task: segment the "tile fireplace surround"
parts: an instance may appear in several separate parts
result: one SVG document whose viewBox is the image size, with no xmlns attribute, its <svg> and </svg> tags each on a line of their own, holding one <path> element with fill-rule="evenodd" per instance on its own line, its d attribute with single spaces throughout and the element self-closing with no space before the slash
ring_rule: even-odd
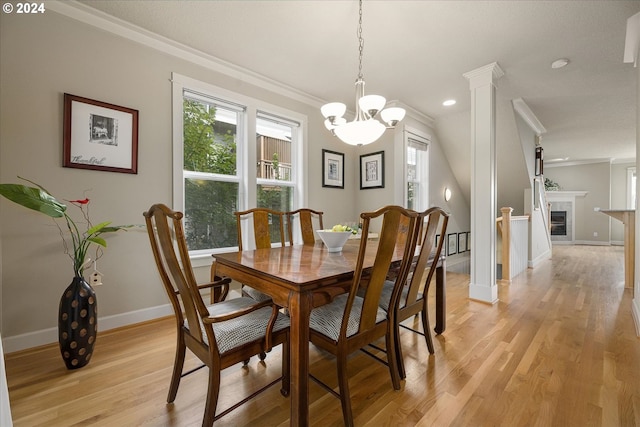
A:
<svg viewBox="0 0 640 427">
<path fill-rule="evenodd" d="M 550 211 L 566 211 L 566 235 L 551 235 L 551 239 L 554 244 L 573 244 L 575 240 L 575 205 L 576 197 L 585 197 L 588 191 L 547 191 L 546 195 L 548 202 L 551 204 Z"/>
</svg>

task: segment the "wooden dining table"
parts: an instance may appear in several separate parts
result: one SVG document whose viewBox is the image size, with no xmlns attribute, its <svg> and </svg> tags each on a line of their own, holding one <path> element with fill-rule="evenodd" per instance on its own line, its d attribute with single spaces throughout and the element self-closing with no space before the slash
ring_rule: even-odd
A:
<svg viewBox="0 0 640 427">
<path fill-rule="evenodd" d="M 314 245 L 296 245 L 264 249 L 237 251 L 212 255 L 214 259 L 211 269 L 211 276 L 227 277 L 252 287 L 270 296 L 277 305 L 287 308 L 290 318 L 290 347 L 291 397 L 290 426 L 309 426 L 309 394 L 308 390 L 309 370 L 309 315 L 314 307 L 328 303 L 341 288 L 346 292 L 354 273 L 359 247 L 359 241 L 349 241 L 340 252 L 329 253 L 322 243 L 318 242 Z M 439 334 L 445 331 L 445 257 L 443 256 L 437 261 L 436 278 L 436 320 L 435 331 Z M 374 254 L 364 260 L 364 268 L 373 266 Z"/>
</svg>

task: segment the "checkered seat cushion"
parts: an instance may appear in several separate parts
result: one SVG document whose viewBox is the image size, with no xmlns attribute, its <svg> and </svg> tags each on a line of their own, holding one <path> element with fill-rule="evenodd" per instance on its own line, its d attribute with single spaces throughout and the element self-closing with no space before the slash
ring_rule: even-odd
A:
<svg viewBox="0 0 640 427">
<path fill-rule="evenodd" d="M 388 311 L 389 307 L 390 300 L 393 292 L 394 282 L 386 280 L 384 284 L 382 290 L 379 305 L 383 310 Z M 406 303 L 406 298 L 409 288 L 408 286 L 404 286 L 400 298 L 400 308 L 404 307 Z M 422 294 L 418 294 L 417 299 L 422 298 Z"/>
<path fill-rule="evenodd" d="M 272 307 L 265 307 L 237 318 L 213 324 L 214 332 L 219 351 L 222 354 L 232 349 L 253 341 L 262 339 L 265 335 L 266 328 L 272 312 Z M 208 307 L 210 315 L 215 316 L 246 308 L 257 303 L 252 298 L 244 297 L 222 301 Z M 280 312 L 274 326 L 273 331 L 278 331 L 289 327 L 289 318 Z M 202 325 L 200 325 L 206 343 L 208 339 Z"/>
<path fill-rule="evenodd" d="M 348 296 L 346 293 L 338 296 L 330 303 L 319 307 L 312 310 L 310 317 L 310 328 L 315 331 L 322 334 L 337 342 L 340 331 L 342 321 Z M 356 296 L 349 317 L 346 336 L 349 337 L 357 333 L 359 328 L 360 315 L 362 310 L 363 298 Z M 376 315 L 376 324 L 385 320 L 387 316 L 385 311 L 379 308 Z"/>
</svg>

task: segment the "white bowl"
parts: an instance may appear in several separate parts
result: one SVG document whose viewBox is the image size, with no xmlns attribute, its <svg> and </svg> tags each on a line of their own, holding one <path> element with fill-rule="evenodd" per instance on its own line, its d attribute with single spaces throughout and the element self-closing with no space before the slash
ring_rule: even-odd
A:
<svg viewBox="0 0 640 427">
<path fill-rule="evenodd" d="M 327 248 L 329 252 L 341 252 L 344 245 L 352 234 L 352 231 L 344 231 L 336 232 L 329 230 L 315 230 Z"/>
</svg>

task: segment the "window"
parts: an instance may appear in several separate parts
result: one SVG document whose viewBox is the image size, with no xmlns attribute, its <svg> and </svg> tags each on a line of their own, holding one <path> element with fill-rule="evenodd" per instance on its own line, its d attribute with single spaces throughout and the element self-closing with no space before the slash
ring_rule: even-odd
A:
<svg viewBox="0 0 640 427">
<path fill-rule="evenodd" d="M 289 112 L 292 118 L 285 117 L 282 110 L 239 95 L 174 74 L 173 86 L 174 102 L 174 207 L 183 212 L 186 240 L 192 257 L 206 257 L 210 254 L 237 247 L 237 230 L 234 212 L 252 207 L 266 207 L 283 211 L 294 210 L 303 200 L 303 185 L 297 185 L 301 156 L 301 124 L 305 119 Z M 256 163 L 258 168 L 248 166 Z"/>
<path fill-rule="evenodd" d="M 406 192 L 405 199 L 406 207 L 418 211 L 425 211 L 428 207 L 428 165 L 429 161 L 428 156 L 428 141 L 420 136 L 408 133 L 406 137 L 406 164 L 405 168 L 406 172 Z"/>
<path fill-rule="evenodd" d="M 297 145 L 295 139 L 297 123 L 287 121 L 268 114 L 259 112 L 256 123 L 257 129 L 256 139 L 257 161 L 257 206 L 284 212 L 294 210 L 294 173 L 292 169 L 293 147 Z M 280 236 L 277 224 L 273 224 L 274 228 L 270 233 L 275 238 Z"/>
</svg>

